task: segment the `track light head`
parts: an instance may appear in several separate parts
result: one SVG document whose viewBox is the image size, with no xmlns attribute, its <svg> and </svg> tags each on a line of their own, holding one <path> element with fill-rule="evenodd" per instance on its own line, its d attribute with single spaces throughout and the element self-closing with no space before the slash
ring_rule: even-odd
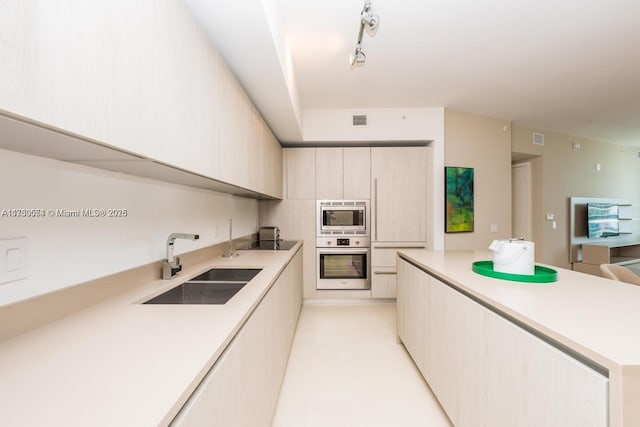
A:
<svg viewBox="0 0 640 427">
<path fill-rule="evenodd" d="M 360 46 L 356 47 L 355 52 L 350 55 L 350 65 L 352 69 L 355 68 L 360 67 L 364 65 L 366 59 L 366 55 L 365 54 L 362 50 Z"/>
<path fill-rule="evenodd" d="M 371 7 L 370 3 L 365 5 L 364 9 L 361 14 L 362 23 L 365 27 L 366 32 L 371 36 L 375 35 L 379 26 L 379 15 L 375 14 L 371 11 Z"/>
</svg>

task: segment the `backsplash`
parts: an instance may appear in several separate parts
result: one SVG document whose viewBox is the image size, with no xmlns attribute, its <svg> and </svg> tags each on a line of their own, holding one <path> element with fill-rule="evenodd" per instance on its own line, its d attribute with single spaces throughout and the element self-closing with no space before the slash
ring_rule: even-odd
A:
<svg viewBox="0 0 640 427">
<path fill-rule="evenodd" d="M 228 220 L 232 217 L 234 238 L 254 233 L 258 222 L 258 204 L 255 200 L 136 177 L 8 151 L 0 150 L 0 177 L 2 184 L 2 197 L 0 201 L 0 239 L 28 237 L 28 278 L 0 285 L 0 306 L 74 285 L 165 258 L 167 237 L 173 232 L 198 233 L 201 239 L 196 241 L 177 240 L 175 247 L 176 255 L 228 240 Z M 18 217 L 7 210 L 30 209 L 36 210 L 36 217 Z"/>
</svg>

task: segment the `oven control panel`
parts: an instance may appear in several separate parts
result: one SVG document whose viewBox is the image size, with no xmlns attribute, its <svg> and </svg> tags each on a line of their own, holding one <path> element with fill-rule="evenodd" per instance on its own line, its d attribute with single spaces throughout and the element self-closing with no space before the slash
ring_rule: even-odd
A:
<svg viewBox="0 0 640 427">
<path fill-rule="evenodd" d="M 361 237 L 337 238 L 323 237 L 317 238 L 316 247 L 342 247 L 344 248 L 349 247 L 361 247 L 365 248 L 370 247 L 370 238 L 365 236 Z"/>
</svg>

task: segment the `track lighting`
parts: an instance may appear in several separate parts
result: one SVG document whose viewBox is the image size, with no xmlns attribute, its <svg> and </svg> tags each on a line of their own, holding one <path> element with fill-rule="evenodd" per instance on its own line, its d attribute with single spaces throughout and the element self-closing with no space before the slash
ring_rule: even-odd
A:
<svg viewBox="0 0 640 427">
<path fill-rule="evenodd" d="M 366 59 L 366 56 L 362 50 L 360 46 L 356 47 L 355 52 L 350 55 L 350 66 L 353 68 L 360 66 L 363 66 Z"/>
<path fill-rule="evenodd" d="M 350 56 L 349 62 L 352 69 L 364 65 L 366 58 L 366 56 L 362 50 L 361 46 L 364 29 L 371 37 L 376 34 L 379 24 L 379 16 L 373 13 L 371 7 L 371 0 L 366 0 L 361 14 L 360 24 L 356 47 L 354 52 Z"/>
<path fill-rule="evenodd" d="M 379 16 L 373 13 L 371 9 L 371 1 L 366 1 L 363 10 L 361 14 L 361 22 L 370 36 L 374 36 L 377 31 L 379 22 Z"/>
</svg>

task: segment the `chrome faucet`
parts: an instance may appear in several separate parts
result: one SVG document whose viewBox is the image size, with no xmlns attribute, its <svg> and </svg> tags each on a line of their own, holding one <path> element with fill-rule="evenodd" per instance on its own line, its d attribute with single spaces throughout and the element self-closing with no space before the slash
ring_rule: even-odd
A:
<svg viewBox="0 0 640 427">
<path fill-rule="evenodd" d="M 167 240 L 167 257 L 163 264 L 162 273 L 162 279 L 172 279 L 182 268 L 179 257 L 174 257 L 174 243 L 176 239 L 199 240 L 199 234 L 175 233 L 171 233 Z"/>
<path fill-rule="evenodd" d="M 235 257 L 239 255 L 235 250 L 235 249 L 233 241 L 233 232 L 232 219 L 229 219 L 229 251 L 223 254 L 222 256 L 226 258 L 231 258 Z"/>
</svg>

